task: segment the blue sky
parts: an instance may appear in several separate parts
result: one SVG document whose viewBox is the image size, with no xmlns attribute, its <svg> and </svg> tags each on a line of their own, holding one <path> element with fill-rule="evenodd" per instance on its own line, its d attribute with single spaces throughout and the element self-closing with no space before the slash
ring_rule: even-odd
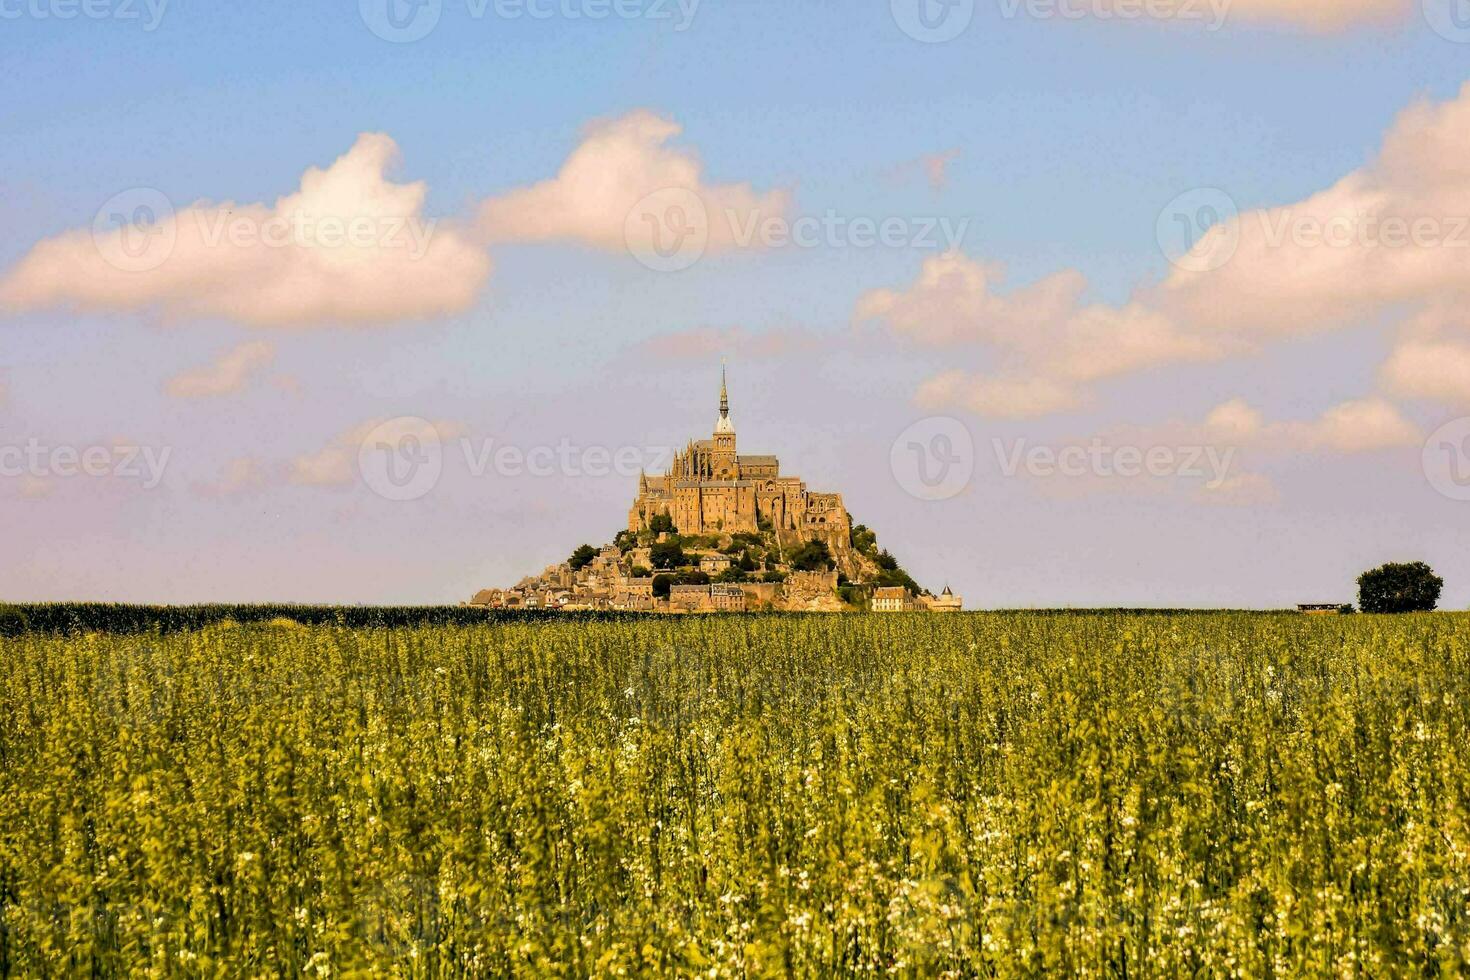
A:
<svg viewBox="0 0 1470 980">
<path fill-rule="evenodd" d="M 1459 139 L 1470 46 L 1438 35 L 1415 2 L 1357 0 L 1364 16 L 1324 27 L 1305 2 L 1254 0 L 1211 31 L 1196 23 L 1007 16 L 1002 2 L 980 2 L 961 36 L 935 45 L 906 36 L 888 3 L 700 2 L 684 31 L 671 19 L 508 18 L 444 0 L 436 28 L 412 44 L 375 36 L 357 3 L 168 3 L 152 30 L 147 5 L 96 2 L 107 17 L 59 19 L 65 0 L 29 0 L 0 7 L 0 59 L 11 97 L 0 106 L 0 271 L 13 300 L 0 319 L 0 445 L 138 443 L 172 450 L 158 487 L 118 478 L 0 475 L 0 511 L 13 541 L 0 568 L 0 596 L 19 599 L 450 601 L 521 576 L 621 527 L 634 483 L 618 476 L 468 474 L 459 441 L 654 447 L 708 434 L 720 355 L 728 356 L 742 447 L 777 453 L 815 489 L 836 489 L 926 585 L 953 584 L 974 605 L 1277 605 L 1351 598 L 1355 574 L 1384 560 L 1427 558 L 1448 578 L 1447 604 L 1470 603 L 1464 503 L 1436 491 L 1420 462 L 1424 438 L 1468 409 L 1424 363 L 1458 363 L 1461 323 L 1413 326 L 1420 312 L 1458 308 L 1452 273 L 1464 257 L 1439 249 L 1432 283 L 1365 253 L 1350 279 L 1382 278 L 1383 290 L 1296 332 L 1214 319 L 1303 255 L 1251 247 L 1210 282 L 1178 281 L 1155 231 L 1163 208 L 1192 188 L 1222 188 L 1241 212 L 1303 204 L 1355 172 L 1445 223 L 1470 210 L 1470 180 L 1446 188 L 1372 168 L 1391 131 L 1418 146 L 1412 106 L 1436 106 Z M 154 292 L 88 292 L 92 265 L 32 267 L 37 245 L 90 226 L 105 201 L 136 188 L 154 189 L 181 211 L 194 202 L 274 202 L 354 148 L 361 133 L 386 133 L 397 146 L 388 180 L 426 185 L 421 215 L 457 229 L 490 268 L 467 302 L 407 320 L 236 315 L 196 296 L 180 306 Z M 955 278 L 994 262 L 1007 272 L 983 297 L 1005 296 L 1068 270 L 1086 280 L 1073 306 L 1027 339 L 1025 316 L 919 285 L 937 249 L 908 247 L 716 248 L 681 273 L 656 273 L 585 228 L 545 241 L 534 227 L 488 228 L 478 210 L 553 178 L 596 128 L 643 114 L 679 127 L 660 147 L 699 162 L 704 187 L 783 196 L 781 216 L 968 221 Z M 1188 478 L 1143 481 L 1003 475 L 992 440 L 1058 447 L 1093 440 L 1173 446 L 1223 440 L 1236 448 L 1239 499 L 1214 503 Z M 350 470 L 305 480 L 298 460 L 317 459 L 372 422 L 403 415 L 435 421 L 447 447 L 444 478 L 421 500 L 386 502 Z M 974 475 L 955 497 L 924 501 L 907 492 L 889 457 L 899 432 L 930 417 L 954 418 L 972 434 Z M 1052 353 L 1107 359 L 1125 340 L 1106 330 L 1076 340 L 1078 310 L 1120 310 L 1156 286 L 1144 305 L 1170 321 L 1142 359 L 1101 375 L 1052 363 Z M 250 293 L 229 268 L 202 264 L 192 288 Z M 1029 406 L 991 396 L 995 379 L 1060 393 Z M 1227 439 L 1211 412 L 1245 402 L 1257 420 Z M 1382 434 L 1363 442 L 1327 429 L 1334 406 L 1366 404 L 1343 425 Z M 219 365 L 250 344 L 270 350 L 238 378 Z M 172 379 L 210 370 L 210 396 L 184 395 Z M 1290 293 L 1267 313 L 1288 322 L 1312 299 Z M 855 315 L 872 290 L 894 291 L 884 315 Z M 943 343 L 923 339 L 927 322 L 955 326 Z M 948 153 L 942 182 L 931 182 L 924 162 Z"/>
</svg>

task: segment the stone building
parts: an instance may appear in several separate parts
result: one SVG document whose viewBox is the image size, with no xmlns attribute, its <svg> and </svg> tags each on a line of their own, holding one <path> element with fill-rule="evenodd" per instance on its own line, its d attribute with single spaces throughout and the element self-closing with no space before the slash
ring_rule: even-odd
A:
<svg viewBox="0 0 1470 980">
<path fill-rule="evenodd" d="M 841 494 L 810 492 L 801 477 L 781 474 L 777 456 L 741 454 L 737 449 L 735 429 L 730 417 L 728 391 L 722 370 L 719 416 L 710 439 L 689 442 L 684 451 L 676 454 L 667 473 L 657 476 L 641 475 L 637 496 L 629 512 L 628 531 L 646 531 L 655 515 L 668 514 L 679 534 L 689 535 L 771 530 L 783 545 L 822 539 L 835 557 L 850 549 L 850 523 Z"/>
<path fill-rule="evenodd" d="M 711 575 L 716 575 L 729 569 L 733 563 L 730 556 L 718 553 L 702 555 L 699 559 L 699 567 L 701 571 Z"/>
<path fill-rule="evenodd" d="M 709 611 L 713 608 L 711 598 L 711 585 L 676 584 L 671 587 L 669 598 L 669 606 L 672 611 L 697 612 Z"/>
<path fill-rule="evenodd" d="M 738 585 L 713 585 L 711 589 L 711 603 L 714 610 L 722 612 L 745 612 L 747 605 L 745 591 Z"/>
<path fill-rule="evenodd" d="M 651 577 L 637 578 L 628 577 L 622 582 L 619 590 L 614 597 L 613 607 L 627 610 L 644 611 L 654 609 L 654 600 Z"/>
<path fill-rule="evenodd" d="M 911 611 L 913 607 L 912 597 L 906 588 L 899 586 L 897 587 L 880 587 L 874 590 L 872 600 L 872 611 L 877 612 L 898 612 Z"/>
<path fill-rule="evenodd" d="M 916 600 L 917 606 L 920 610 L 934 612 L 960 612 L 963 606 L 962 598 L 954 594 L 947 584 L 938 596 L 919 596 Z"/>
</svg>

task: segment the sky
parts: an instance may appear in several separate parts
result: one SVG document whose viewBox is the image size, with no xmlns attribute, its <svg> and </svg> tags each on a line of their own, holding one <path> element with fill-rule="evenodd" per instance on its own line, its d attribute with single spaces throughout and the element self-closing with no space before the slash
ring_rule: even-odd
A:
<svg viewBox="0 0 1470 980">
<path fill-rule="evenodd" d="M 624 527 L 640 469 L 660 472 L 672 450 L 713 430 L 723 360 L 741 451 L 775 454 L 814 491 L 834 491 L 926 587 L 949 585 L 973 608 L 1088 606 L 1274 607 L 1354 600 L 1356 575 L 1385 561 L 1426 560 L 1446 579 L 1442 608 L 1470 606 L 1470 2 L 1451 0 L 360 0 L 317 3 L 136 0 L 0 0 L 0 334 L 0 600 L 440 603 L 512 582 Z"/>
</svg>

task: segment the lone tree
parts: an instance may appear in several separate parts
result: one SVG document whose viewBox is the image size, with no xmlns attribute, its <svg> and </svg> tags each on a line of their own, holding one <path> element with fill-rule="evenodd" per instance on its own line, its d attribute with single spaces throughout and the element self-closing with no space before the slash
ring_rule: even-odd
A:
<svg viewBox="0 0 1470 980">
<path fill-rule="evenodd" d="M 1359 592 L 1359 608 L 1366 613 L 1403 613 L 1435 610 L 1443 586 L 1443 579 L 1436 575 L 1428 565 L 1422 562 L 1407 563 L 1390 563 L 1364 573 L 1358 578 Z"/>
</svg>

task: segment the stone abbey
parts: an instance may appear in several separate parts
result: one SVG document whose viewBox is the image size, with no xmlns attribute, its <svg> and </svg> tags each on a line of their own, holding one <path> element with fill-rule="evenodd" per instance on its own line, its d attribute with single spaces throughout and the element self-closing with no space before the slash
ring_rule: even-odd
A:
<svg viewBox="0 0 1470 980">
<path fill-rule="evenodd" d="M 877 612 L 958 612 L 963 603 L 947 589 L 937 597 L 919 587 L 888 552 L 879 550 L 876 531 L 853 523 L 840 493 L 811 492 L 800 477 L 782 474 L 776 456 L 738 453 L 725 375 L 722 368 L 718 417 L 711 438 L 688 443 L 662 475 L 642 474 L 625 528 L 600 549 L 584 543 L 568 558 L 505 589 L 481 589 L 470 602 L 490 609 L 675 613 L 768 611 L 831 612 L 866 610 Z"/>
<path fill-rule="evenodd" d="M 835 556 L 850 547 L 850 521 L 841 494 L 811 492 L 799 477 L 781 474 L 777 456 L 740 454 L 737 450 L 735 429 L 730 417 L 728 391 L 722 368 L 719 414 L 711 439 L 691 441 L 683 452 L 676 454 L 666 475 L 641 477 L 637 496 L 629 512 L 628 530 L 635 533 L 648 529 L 655 515 L 667 514 L 680 535 L 768 531 L 783 545 L 808 540 L 823 540 Z"/>
</svg>

